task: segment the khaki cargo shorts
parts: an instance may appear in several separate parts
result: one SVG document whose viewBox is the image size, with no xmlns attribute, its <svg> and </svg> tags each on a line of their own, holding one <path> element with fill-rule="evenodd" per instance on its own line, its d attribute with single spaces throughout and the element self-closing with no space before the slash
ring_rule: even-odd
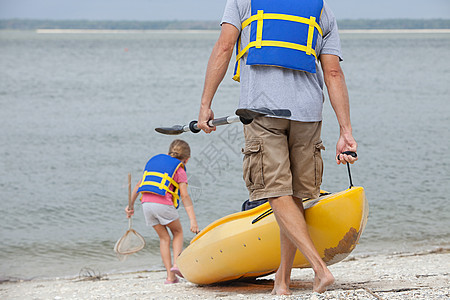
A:
<svg viewBox="0 0 450 300">
<path fill-rule="evenodd" d="M 315 198 L 319 195 L 323 172 L 323 163 L 320 150 L 325 150 L 321 138 L 321 128 L 322 122 L 302 122 L 270 117 L 254 118 L 252 123 L 244 126 L 245 147 L 242 151 L 244 155 L 243 164 L 243 177 L 249 191 L 250 201 L 266 198 L 270 198 L 291 195 L 298 198 Z"/>
</svg>

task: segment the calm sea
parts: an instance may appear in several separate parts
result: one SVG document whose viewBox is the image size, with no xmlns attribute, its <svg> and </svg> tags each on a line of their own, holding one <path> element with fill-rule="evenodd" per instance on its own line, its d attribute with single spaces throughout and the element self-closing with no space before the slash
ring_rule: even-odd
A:
<svg viewBox="0 0 450 300">
<path fill-rule="evenodd" d="M 159 32 L 108 34 L 38 34 L 34 32 L 0 31 L 0 279 L 75 276 L 84 268 L 90 268 L 101 274 L 132 270 L 162 270 L 157 236 L 152 229 L 145 226 L 140 204 L 133 220 L 135 229 L 145 237 L 148 246 L 122 263 L 114 255 L 113 246 L 129 227 L 124 211 L 127 201 L 127 174 L 131 173 L 135 183 L 147 159 L 155 154 L 166 152 L 173 137 L 155 133 L 155 127 L 187 123 L 197 117 L 206 63 L 219 32 Z M 359 144 L 359 160 L 352 168 L 353 183 L 364 187 L 370 204 L 370 214 L 367 227 L 354 254 L 415 252 L 450 246 L 450 83 L 450 33 L 346 33 L 341 35 L 344 58 L 343 66 L 350 94 L 354 134 Z M 192 145 L 192 158 L 187 166 L 191 192 L 201 229 L 220 217 L 238 211 L 247 194 L 241 175 L 242 124 L 219 127 L 213 135 L 184 133 L 181 137 Z M 334 114 L 327 99 L 324 115 L 325 173 L 322 189 L 339 192 L 349 186 L 346 168 L 334 163 L 334 148 L 339 132 Z M 220 88 L 213 107 L 217 117 L 233 114 L 238 102 L 239 86 L 232 81 L 230 72 Z M 194 235 L 188 231 L 188 219 L 182 207 L 180 213 L 187 245 Z"/>
</svg>

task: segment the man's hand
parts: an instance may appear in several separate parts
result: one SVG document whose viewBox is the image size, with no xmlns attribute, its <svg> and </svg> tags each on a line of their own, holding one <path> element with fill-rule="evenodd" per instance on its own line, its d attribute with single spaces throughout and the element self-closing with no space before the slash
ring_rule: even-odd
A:
<svg viewBox="0 0 450 300">
<path fill-rule="evenodd" d="M 343 134 L 342 132 L 337 143 L 336 148 L 336 160 L 337 164 L 344 163 L 342 164 L 350 163 L 352 164 L 358 160 L 359 159 L 351 156 L 352 155 L 340 154 L 346 151 L 351 151 L 356 153 L 357 149 L 357 144 L 351 133 Z"/>
<path fill-rule="evenodd" d="M 216 130 L 216 127 L 211 127 L 208 125 L 208 121 L 214 119 L 214 115 L 213 111 L 209 108 L 201 108 L 199 114 L 198 120 L 197 127 L 205 132 L 205 133 L 209 133 Z"/>
</svg>

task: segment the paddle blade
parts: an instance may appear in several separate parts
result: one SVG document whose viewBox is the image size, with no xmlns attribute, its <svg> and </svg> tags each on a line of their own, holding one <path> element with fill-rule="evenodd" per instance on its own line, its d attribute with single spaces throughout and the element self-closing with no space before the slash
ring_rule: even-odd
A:
<svg viewBox="0 0 450 300">
<path fill-rule="evenodd" d="M 184 132 L 184 126 L 180 125 L 175 125 L 172 127 L 163 127 L 155 128 L 155 132 L 156 131 L 159 133 L 169 135 L 178 135 Z"/>
<path fill-rule="evenodd" d="M 235 114 L 247 120 L 251 120 L 257 117 L 269 115 L 270 116 L 288 117 L 292 116 L 290 110 L 286 109 L 279 109 L 273 110 L 263 107 L 261 108 L 250 108 L 240 109 L 236 110 Z"/>
<path fill-rule="evenodd" d="M 272 110 L 274 116 L 285 117 L 291 117 L 291 111 L 288 109 L 275 109 L 277 110 Z"/>
</svg>

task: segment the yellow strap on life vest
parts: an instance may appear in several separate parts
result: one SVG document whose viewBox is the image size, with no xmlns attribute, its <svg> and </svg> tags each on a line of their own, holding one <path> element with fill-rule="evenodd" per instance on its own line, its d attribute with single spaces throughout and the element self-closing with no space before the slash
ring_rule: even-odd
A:
<svg viewBox="0 0 450 300">
<path fill-rule="evenodd" d="M 312 51 L 313 51 L 312 46 L 314 30 L 314 24 L 318 24 L 316 22 L 316 18 L 312 16 L 311 16 L 309 20 L 310 20 L 309 24 L 308 37 L 307 42 L 306 53 L 307 55 L 311 55 Z M 317 60 L 317 57 L 316 58 Z"/>
<path fill-rule="evenodd" d="M 256 34 L 255 47 L 257 48 L 261 48 L 262 46 L 262 35 L 263 29 L 264 11 L 262 10 L 258 10 L 256 17 L 257 23 L 257 29 Z"/>
<path fill-rule="evenodd" d="M 174 203 L 175 203 L 175 201 L 179 199 L 178 192 L 179 186 L 177 182 L 175 181 L 166 173 L 153 172 L 145 171 L 144 173 L 142 182 L 140 186 L 146 185 L 150 185 L 155 186 L 172 194 Z M 152 176 L 161 177 L 162 179 L 160 183 L 155 182 L 151 181 L 145 181 L 146 176 Z M 174 191 L 173 191 L 169 189 L 170 183 L 169 186 L 165 185 L 166 181 L 168 181 L 175 187 Z"/>
<path fill-rule="evenodd" d="M 263 16 L 262 20 L 269 20 L 267 19 L 278 20 L 284 20 L 301 23 L 308 25 L 310 25 L 310 19 L 302 17 L 291 15 L 283 14 L 269 13 L 265 13 L 261 10 L 259 10 L 257 14 L 250 17 L 244 21 L 241 25 L 242 29 L 243 29 L 248 26 L 251 22 L 256 21 L 260 19 L 259 15 L 259 12 L 262 12 Z M 318 30 L 319 34 L 323 36 L 323 33 L 321 28 L 317 22 L 314 22 L 314 27 Z"/>
<path fill-rule="evenodd" d="M 236 58 L 237 62 L 236 72 L 232 79 L 238 82 L 240 82 L 240 59 Z M 240 51 L 241 45 L 241 35 L 240 35 L 238 40 L 237 47 L 238 52 L 237 50 L 238 55 L 237 56 L 242 52 Z"/>
<path fill-rule="evenodd" d="M 240 50 L 241 38 L 239 38 L 238 45 L 238 54 L 236 57 L 237 64 L 236 73 L 233 77 L 233 79 L 239 82 L 240 80 L 240 58 L 252 47 L 260 48 L 263 46 L 272 46 L 293 49 L 305 52 L 308 55 L 314 55 L 317 61 L 316 52 L 312 48 L 312 44 L 314 33 L 314 29 L 318 30 L 319 34 L 323 36 L 323 32 L 319 25 L 316 21 L 315 17 L 306 18 L 292 15 L 272 13 L 266 13 L 262 10 L 258 10 L 257 14 L 250 17 L 241 24 L 242 30 L 253 22 L 257 20 L 257 26 L 256 39 L 254 42 L 250 42 L 244 49 Z M 301 23 L 305 24 L 309 26 L 307 44 L 306 46 L 289 42 L 275 41 L 270 41 L 262 40 L 263 20 L 270 20 L 283 20 Z"/>
<path fill-rule="evenodd" d="M 302 45 L 294 43 L 279 41 L 264 40 L 261 42 L 262 46 L 272 46 L 277 47 L 288 48 L 297 50 L 305 52 L 307 52 L 308 48 L 307 46 Z M 256 41 L 252 42 L 251 42 L 237 55 L 237 59 L 239 59 L 245 54 L 248 49 L 252 47 L 256 47 Z M 317 58 L 316 52 L 312 49 L 310 49 L 311 53 L 309 53 L 313 55 Z"/>
</svg>

